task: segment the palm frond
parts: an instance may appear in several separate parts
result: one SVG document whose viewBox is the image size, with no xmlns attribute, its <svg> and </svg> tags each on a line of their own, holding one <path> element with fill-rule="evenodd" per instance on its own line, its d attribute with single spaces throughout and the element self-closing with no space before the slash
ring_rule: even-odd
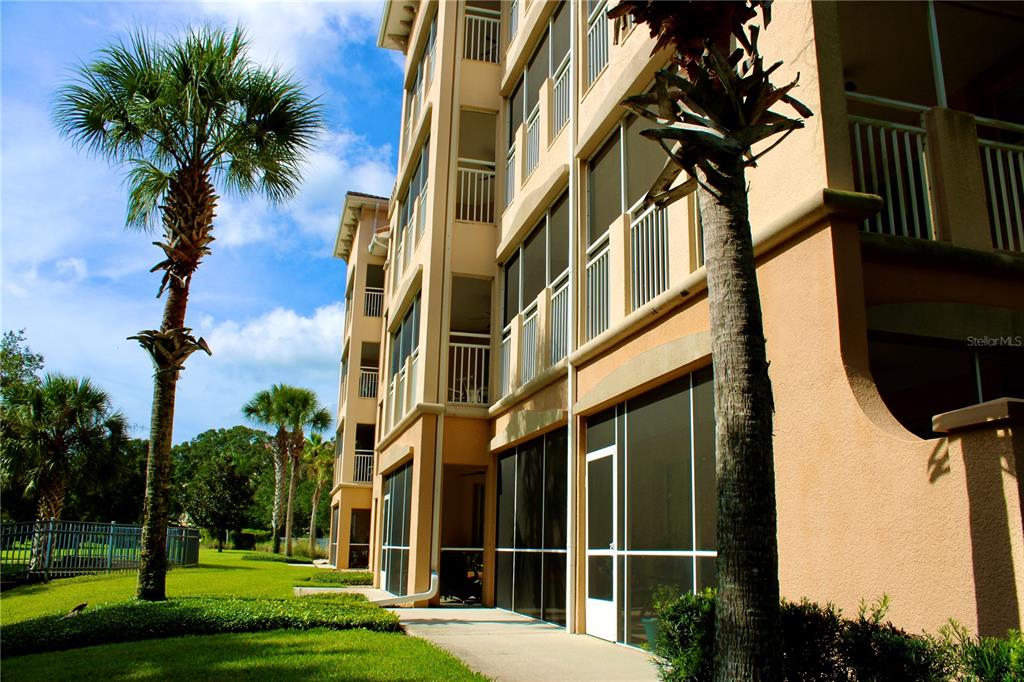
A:
<svg viewBox="0 0 1024 682">
<path fill-rule="evenodd" d="M 125 178 L 129 193 L 127 224 L 130 227 L 148 231 L 155 227 L 158 209 L 166 194 L 170 185 L 172 174 L 145 159 L 131 159 Z"/>
</svg>

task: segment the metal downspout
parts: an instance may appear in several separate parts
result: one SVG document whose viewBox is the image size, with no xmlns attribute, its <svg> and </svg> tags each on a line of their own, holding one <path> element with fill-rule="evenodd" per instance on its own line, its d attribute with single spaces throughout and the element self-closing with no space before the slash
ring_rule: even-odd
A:
<svg viewBox="0 0 1024 682">
<path fill-rule="evenodd" d="M 568 457 L 567 480 L 568 484 L 567 499 L 566 624 L 566 630 L 571 633 L 576 631 L 576 604 L 577 590 L 576 581 L 577 563 L 576 540 L 579 535 L 576 510 L 578 437 L 575 418 L 573 412 L 576 390 L 577 370 L 571 359 L 572 352 L 577 346 L 578 319 L 577 280 L 579 274 L 578 251 L 579 230 L 577 224 L 579 196 L 576 185 L 578 171 L 574 151 L 577 140 L 578 103 L 577 80 L 581 63 L 579 57 L 579 3 L 570 2 L 570 88 L 569 201 L 569 218 L 570 230 L 569 249 L 570 275 L 568 285 L 568 318 L 570 323 L 567 335 L 568 370 L 567 399 L 567 429 Z"/>
</svg>

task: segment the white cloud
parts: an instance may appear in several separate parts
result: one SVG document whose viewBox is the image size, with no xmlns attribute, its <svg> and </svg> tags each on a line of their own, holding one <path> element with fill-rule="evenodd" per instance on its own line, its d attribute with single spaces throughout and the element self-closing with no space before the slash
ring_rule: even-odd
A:
<svg viewBox="0 0 1024 682">
<path fill-rule="evenodd" d="M 87 276 L 88 270 L 85 260 L 81 258 L 73 257 L 60 260 L 56 262 L 56 269 L 59 275 L 63 276 L 72 282 L 80 282 Z"/>
</svg>

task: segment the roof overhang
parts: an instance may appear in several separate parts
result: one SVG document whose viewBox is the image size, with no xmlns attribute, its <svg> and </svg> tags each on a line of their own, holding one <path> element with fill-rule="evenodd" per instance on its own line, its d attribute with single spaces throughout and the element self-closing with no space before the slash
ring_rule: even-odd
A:
<svg viewBox="0 0 1024 682">
<path fill-rule="evenodd" d="M 386 0 L 385 3 L 378 34 L 378 47 L 397 50 L 405 52 L 408 45 L 408 40 L 420 3 L 416 0 Z"/>
<path fill-rule="evenodd" d="M 389 198 L 355 192 L 347 192 L 340 219 L 338 231 L 334 247 L 334 256 L 348 262 L 354 241 L 362 208 L 369 206 L 373 208 L 386 210 L 389 203 Z"/>
</svg>

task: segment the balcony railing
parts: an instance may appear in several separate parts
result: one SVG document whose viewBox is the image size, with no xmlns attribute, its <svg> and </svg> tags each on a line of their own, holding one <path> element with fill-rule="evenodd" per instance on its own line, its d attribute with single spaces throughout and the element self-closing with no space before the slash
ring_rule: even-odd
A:
<svg viewBox="0 0 1024 682">
<path fill-rule="evenodd" d="M 380 317 L 382 314 L 384 289 L 377 287 L 366 287 L 364 299 L 364 316 L 369 317 Z"/>
<path fill-rule="evenodd" d="M 570 89 L 571 70 L 570 65 L 570 55 L 568 53 L 556 71 L 554 79 L 553 93 L 552 138 L 562 130 L 569 120 L 571 108 Z"/>
<path fill-rule="evenodd" d="M 607 233 L 587 249 L 586 280 L 586 334 L 588 339 L 593 338 L 607 329 L 609 324 L 609 239 Z"/>
<path fill-rule="evenodd" d="M 516 149 L 513 144 L 509 149 L 506 162 L 505 173 L 505 206 L 510 205 L 514 199 L 516 186 L 515 168 L 516 158 Z"/>
<path fill-rule="evenodd" d="M 517 33 L 519 16 L 519 4 L 518 0 L 512 0 L 509 4 L 509 41 L 510 43 Z"/>
<path fill-rule="evenodd" d="M 609 21 L 606 16 L 606 1 L 594 3 L 588 18 L 587 67 L 587 85 L 592 84 L 603 71 L 608 63 L 609 51 Z"/>
<path fill-rule="evenodd" d="M 923 128 L 856 116 L 850 116 L 856 173 L 855 183 L 858 191 L 880 195 L 884 201 L 884 208 L 872 218 L 866 219 L 862 225 L 865 231 L 888 235 L 932 239 L 933 235 L 926 152 L 926 136 Z"/>
<path fill-rule="evenodd" d="M 449 338 L 448 402 L 472 404 L 488 404 L 489 370 L 490 356 L 489 335 L 458 332 L 453 332 Z"/>
<path fill-rule="evenodd" d="M 358 393 L 359 397 L 364 398 L 376 398 L 378 385 L 378 370 L 374 367 L 360 367 Z"/>
<path fill-rule="evenodd" d="M 499 59 L 500 33 L 500 11 L 467 6 L 465 19 L 466 31 L 464 55 L 465 59 L 494 63 L 498 63 Z"/>
<path fill-rule="evenodd" d="M 565 272 L 554 284 L 551 300 L 551 346 L 550 363 L 554 365 L 567 355 L 568 349 L 569 319 L 569 273 Z"/>
<path fill-rule="evenodd" d="M 372 481 L 373 474 L 374 450 L 362 450 L 356 449 L 354 458 L 353 479 L 356 482 L 368 482 Z"/>
<path fill-rule="evenodd" d="M 519 350 L 520 384 L 526 384 L 536 376 L 538 362 L 537 349 L 538 325 L 538 317 L 536 304 L 534 304 L 523 313 Z"/>
<path fill-rule="evenodd" d="M 538 103 L 531 113 L 527 121 L 526 146 L 526 166 L 524 170 L 525 177 L 528 177 L 535 169 L 539 163 L 540 149 L 540 137 L 539 114 L 540 108 Z"/>
<path fill-rule="evenodd" d="M 638 205 L 632 216 L 630 232 L 631 248 L 631 309 L 635 310 L 667 289 L 669 282 L 668 236 L 668 223 L 667 210 L 653 205 L 640 212 Z"/>
<path fill-rule="evenodd" d="M 510 391 L 512 386 L 511 375 L 511 324 L 503 330 L 500 348 L 500 383 L 499 390 L 502 397 L 506 396 Z"/>
<path fill-rule="evenodd" d="M 993 246 L 998 249 L 1011 251 L 1024 252 L 1024 146 L 1015 145 L 979 139 L 979 144 L 992 234 Z"/>
<path fill-rule="evenodd" d="M 462 221 L 490 223 L 494 222 L 495 162 L 463 158 L 459 158 L 457 172 L 457 196 L 456 219 Z"/>
</svg>

